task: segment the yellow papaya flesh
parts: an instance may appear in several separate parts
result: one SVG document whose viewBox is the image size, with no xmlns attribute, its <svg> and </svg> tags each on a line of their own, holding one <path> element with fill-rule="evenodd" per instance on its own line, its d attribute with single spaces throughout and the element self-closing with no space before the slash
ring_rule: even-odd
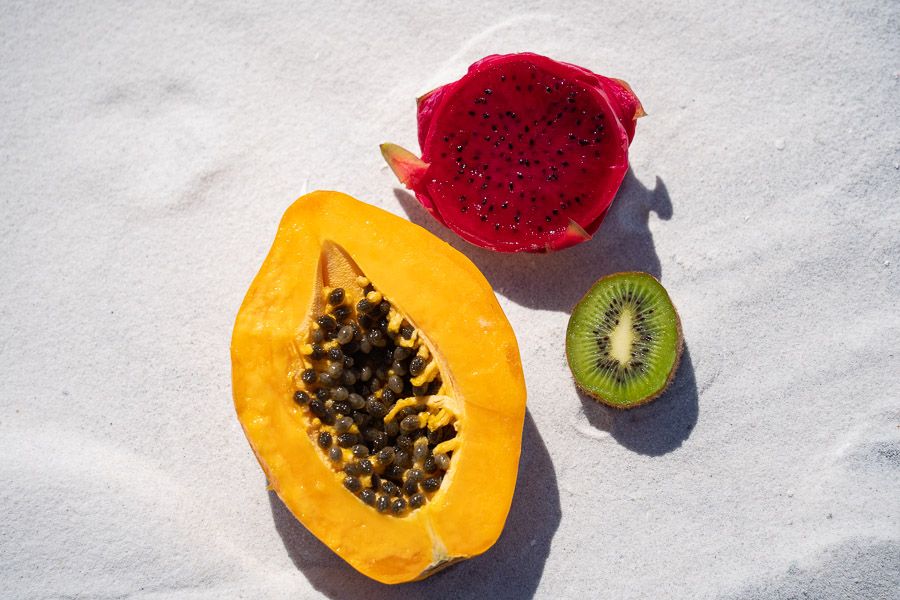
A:
<svg viewBox="0 0 900 600">
<path fill-rule="evenodd" d="M 361 573 L 386 584 L 422 579 L 451 563 L 485 552 L 498 538 L 508 514 L 516 479 L 525 407 L 525 387 L 516 339 L 487 281 L 467 258 L 420 227 L 338 192 L 315 192 L 298 199 L 284 215 L 270 253 L 250 287 L 236 319 L 231 348 L 234 403 L 239 420 L 269 483 L 287 507 L 314 535 Z M 379 460 L 384 448 L 392 448 L 390 460 Z M 389 366 L 388 355 L 401 357 Z M 370 367 L 367 381 L 362 366 Z"/>
</svg>

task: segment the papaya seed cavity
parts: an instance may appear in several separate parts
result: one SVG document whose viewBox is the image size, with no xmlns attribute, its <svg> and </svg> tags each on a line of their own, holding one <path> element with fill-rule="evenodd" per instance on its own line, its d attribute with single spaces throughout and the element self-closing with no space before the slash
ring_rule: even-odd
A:
<svg viewBox="0 0 900 600">
<path fill-rule="evenodd" d="M 441 486 L 459 442 L 457 435 L 458 421 L 439 365 L 420 332 L 363 273 L 343 280 L 353 282 L 345 287 L 329 286 L 327 272 L 357 268 L 341 249 L 334 246 L 323 250 L 321 300 L 314 303 L 307 328 L 300 334 L 298 367 L 295 371 L 293 400 L 305 422 L 306 431 L 319 450 L 322 460 L 332 468 L 345 489 L 377 512 L 400 517 L 425 506 Z"/>
</svg>

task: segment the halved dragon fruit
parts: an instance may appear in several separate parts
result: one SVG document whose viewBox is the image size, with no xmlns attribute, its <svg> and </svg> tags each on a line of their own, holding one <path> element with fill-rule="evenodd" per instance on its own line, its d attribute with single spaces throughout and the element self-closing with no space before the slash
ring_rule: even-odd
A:
<svg viewBox="0 0 900 600">
<path fill-rule="evenodd" d="M 381 144 L 382 154 L 400 181 L 413 191 L 421 204 L 439 221 L 473 244 L 501 252 L 543 252 L 565 248 L 586 240 L 597 230 L 623 179 L 628 166 L 628 148 L 634 133 L 636 119 L 645 114 L 639 101 L 626 82 L 604 77 L 577 66 L 531 53 L 489 56 L 473 64 L 464 77 L 418 98 L 418 135 L 422 159 L 395 144 Z"/>
</svg>

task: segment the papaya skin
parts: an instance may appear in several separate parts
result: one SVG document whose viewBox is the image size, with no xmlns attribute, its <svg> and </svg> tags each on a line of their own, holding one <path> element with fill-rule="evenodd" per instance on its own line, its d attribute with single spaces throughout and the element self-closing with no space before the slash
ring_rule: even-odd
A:
<svg viewBox="0 0 900 600">
<path fill-rule="evenodd" d="M 503 528 L 515 488 L 525 408 L 525 387 L 516 338 L 486 279 L 466 257 L 420 227 L 338 192 L 319 191 L 301 197 L 286 210 L 270 252 L 248 291 L 237 316 L 231 344 L 233 396 L 239 421 L 271 487 L 289 509 L 314 535 L 358 571 L 382 583 L 393 584 L 422 579 L 451 563 L 480 554 L 495 544 Z M 300 349 L 323 284 L 323 276 L 334 248 L 339 248 L 424 335 L 442 373 L 457 419 L 459 445 L 442 485 L 426 505 L 401 517 L 382 515 L 343 488 L 332 466 L 328 465 L 307 432 L 308 415 L 292 401 Z"/>
</svg>

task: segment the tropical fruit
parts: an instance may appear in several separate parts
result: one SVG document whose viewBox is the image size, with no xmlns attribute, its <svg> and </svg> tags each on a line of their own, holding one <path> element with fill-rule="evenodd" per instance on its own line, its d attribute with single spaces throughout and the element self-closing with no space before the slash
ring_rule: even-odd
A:
<svg viewBox="0 0 900 600">
<path fill-rule="evenodd" d="M 589 239 L 599 226 L 628 169 L 628 147 L 634 135 L 636 119 L 644 114 L 640 103 L 626 82 L 597 75 L 583 68 L 530 53 L 489 56 L 473 64 L 462 78 L 418 98 L 418 136 L 422 158 L 394 144 L 382 144 L 382 153 L 396 175 L 436 219 L 473 244 L 502 252 L 542 252 L 564 248 Z"/>
<path fill-rule="evenodd" d="M 316 192 L 298 199 L 285 213 L 271 251 L 249 289 L 237 317 L 232 338 L 233 395 L 238 418 L 268 481 L 290 511 L 318 538 L 359 571 L 383 583 L 398 583 L 422 578 L 454 562 L 484 552 L 497 540 L 505 522 L 515 485 L 525 407 L 525 385 L 515 336 L 485 278 L 467 258 L 419 226 L 337 192 Z"/>
<path fill-rule="evenodd" d="M 586 393 L 604 403 L 617 408 L 629 408 L 649 402 L 662 394 L 674 377 L 683 347 L 680 319 L 665 289 L 656 279 L 647 273 L 629 272 L 610 275 L 596 282 L 574 308 L 568 324 L 566 336 L 566 352 L 569 364 L 577 385 Z"/>
</svg>

